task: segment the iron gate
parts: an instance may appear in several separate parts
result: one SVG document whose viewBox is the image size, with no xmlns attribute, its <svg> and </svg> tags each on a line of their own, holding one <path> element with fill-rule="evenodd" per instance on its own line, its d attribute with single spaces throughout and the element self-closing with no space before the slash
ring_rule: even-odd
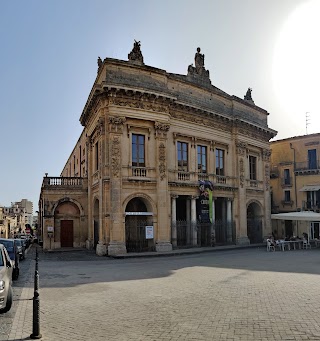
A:
<svg viewBox="0 0 320 341">
<path fill-rule="evenodd" d="M 259 219 L 247 219 L 247 235 L 249 239 L 251 244 L 257 243 L 261 243 L 263 242 L 262 229 L 262 221 Z"/>
<path fill-rule="evenodd" d="M 198 246 L 203 247 L 210 246 L 214 246 L 215 244 L 214 235 L 212 225 L 209 221 L 209 223 L 205 223 L 197 222 L 197 242 Z"/>
<path fill-rule="evenodd" d="M 127 216 L 125 224 L 126 242 L 126 246 L 127 252 L 142 252 L 155 251 L 154 239 L 146 239 L 146 226 L 153 225 L 145 219 L 141 219 L 141 217 L 131 216 Z"/>
</svg>

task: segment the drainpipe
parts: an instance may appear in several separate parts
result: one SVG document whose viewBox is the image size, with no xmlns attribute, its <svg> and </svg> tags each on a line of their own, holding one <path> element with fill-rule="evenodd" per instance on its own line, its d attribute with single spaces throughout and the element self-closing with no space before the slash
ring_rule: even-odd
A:
<svg viewBox="0 0 320 341">
<path fill-rule="evenodd" d="M 292 145 L 292 143 L 290 143 L 290 147 L 293 151 L 293 155 L 294 167 L 294 178 L 295 194 L 296 210 L 297 210 L 298 203 L 297 200 L 297 191 L 296 182 L 295 167 L 296 158 L 295 155 L 295 149 Z M 302 207 L 301 208 L 302 210 Z"/>
</svg>

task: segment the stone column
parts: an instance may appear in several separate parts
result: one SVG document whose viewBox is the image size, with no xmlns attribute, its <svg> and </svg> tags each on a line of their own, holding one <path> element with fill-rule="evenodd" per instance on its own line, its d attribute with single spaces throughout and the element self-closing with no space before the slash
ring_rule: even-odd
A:
<svg viewBox="0 0 320 341">
<path fill-rule="evenodd" d="M 228 243 L 232 243 L 232 200 L 231 198 L 227 198 L 227 241 Z"/>
<path fill-rule="evenodd" d="M 105 153 L 104 142 L 105 135 L 104 124 L 104 118 L 101 117 L 98 121 L 96 128 L 98 138 L 99 148 L 98 147 L 99 154 L 98 158 L 99 162 L 98 164 L 99 174 L 99 239 L 98 243 L 96 247 L 96 252 L 98 256 L 103 256 L 107 254 L 107 247 L 105 243 L 105 216 L 104 212 L 105 202 L 104 190 L 103 173 L 105 162 L 104 163 L 105 158 L 104 157 Z"/>
<path fill-rule="evenodd" d="M 186 225 L 187 223 L 186 230 L 187 228 L 186 234 L 187 244 L 190 245 L 191 243 L 192 238 L 190 237 L 192 236 L 191 231 L 191 203 L 190 199 L 187 199 L 186 202 Z"/>
<path fill-rule="evenodd" d="M 86 248 L 88 249 L 92 249 L 93 247 L 93 226 L 92 205 L 92 189 L 91 191 L 92 185 L 92 164 L 91 160 L 92 150 L 92 145 L 89 137 L 87 137 L 86 144 L 86 154 L 87 152 L 86 161 L 86 169 L 88 181 L 88 233 L 88 237 L 86 241 Z"/>
<path fill-rule="evenodd" d="M 192 196 L 191 199 L 191 228 L 192 244 L 193 246 L 197 246 L 197 222 L 196 205 L 196 200 L 199 198 L 195 196 Z"/>
<path fill-rule="evenodd" d="M 179 197 L 176 195 L 172 195 L 171 198 L 171 239 L 172 247 L 177 247 L 177 233 L 176 216 L 176 199 Z"/>
<path fill-rule="evenodd" d="M 157 205 L 158 209 L 157 214 L 158 221 L 157 232 L 156 251 L 160 252 L 163 251 L 168 251 L 172 250 L 172 246 L 171 239 L 172 238 L 171 223 L 169 218 L 170 208 L 170 199 L 168 183 L 167 176 L 168 172 L 167 167 L 167 133 L 170 127 L 168 123 L 156 122 L 154 124 L 157 152 L 157 179 L 158 177 L 157 186 Z M 176 242 L 176 231 L 175 233 L 175 244 Z"/>
<path fill-rule="evenodd" d="M 108 254 L 112 256 L 113 255 L 123 254 L 127 252 L 125 242 L 125 232 L 124 215 L 121 198 L 122 184 L 122 171 L 121 148 L 121 144 L 123 129 L 123 125 L 126 120 L 124 117 L 117 117 L 109 116 L 109 128 L 110 136 L 109 134 L 110 147 L 110 167 L 111 199 L 112 197 L 111 206 L 111 213 L 110 241 L 108 248 Z"/>
<path fill-rule="evenodd" d="M 265 210 L 264 214 L 265 218 L 265 224 L 263 232 L 263 235 L 264 239 L 271 235 L 272 233 L 271 211 L 270 182 L 270 161 L 271 151 L 268 149 L 264 149 L 262 152 L 262 159 L 264 163 L 264 178 L 265 176 L 264 183 L 264 204 Z"/>
<path fill-rule="evenodd" d="M 214 197 L 212 199 L 212 214 L 211 231 L 211 245 L 214 246 L 215 244 L 215 200 L 218 198 Z"/>
<path fill-rule="evenodd" d="M 237 226 L 236 244 L 246 245 L 250 244 L 247 234 L 247 220 L 246 193 L 245 172 L 246 168 L 244 163 L 247 162 L 246 154 L 247 144 L 241 141 L 236 141 L 237 155 L 237 174 L 239 174 L 238 185 L 238 218 L 236 222 Z"/>
</svg>

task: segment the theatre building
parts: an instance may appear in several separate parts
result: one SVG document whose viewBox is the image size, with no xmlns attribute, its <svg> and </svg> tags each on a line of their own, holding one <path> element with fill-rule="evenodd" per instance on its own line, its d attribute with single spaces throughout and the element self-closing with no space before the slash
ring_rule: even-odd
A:
<svg viewBox="0 0 320 341">
<path fill-rule="evenodd" d="M 217 245 L 259 243 L 271 232 L 270 163 L 270 140 L 277 133 L 268 127 L 268 112 L 254 104 L 249 87 L 243 99 L 226 93 L 214 86 L 211 82 L 209 71 L 205 69 L 204 56 L 198 47 L 192 65 L 186 66 L 187 75 L 174 74 L 144 64 L 140 43 L 136 41 L 126 61 L 108 58 L 98 60 L 97 76 L 80 118 L 83 130 L 59 177 L 44 176 L 39 203 L 40 220 L 44 248 L 82 247 L 95 248 L 98 255 L 117 255 L 129 252 L 142 252 L 147 251 L 162 252 L 178 248 L 197 247 L 213 247 Z"/>
</svg>

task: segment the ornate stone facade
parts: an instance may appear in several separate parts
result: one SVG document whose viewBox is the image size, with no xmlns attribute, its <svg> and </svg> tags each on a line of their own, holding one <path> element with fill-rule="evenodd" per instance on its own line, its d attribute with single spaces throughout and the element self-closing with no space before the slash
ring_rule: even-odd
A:
<svg viewBox="0 0 320 341">
<path fill-rule="evenodd" d="M 207 246 L 218 244 L 258 242 L 269 232 L 270 220 L 267 203 L 270 199 L 268 175 L 270 153 L 269 140 L 277 133 L 268 127 L 266 111 L 250 102 L 249 94 L 243 99 L 229 95 L 213 86 L 204 65 L 204 55 L 198 47 L 195 57 L 195 65 L 189 65 L 187 75 L 176 75 L 144 64 L 140 42 L 135 41 L 133 49 L 128 55 L 128 61 L 107 58 L 98 60 L 98 74 L 80 118 L 84 129 L 61 174 L 61 179 L 85 179 L 87 187 L 83 189 L 81 200 L 83 208 L 82 220 L 87 224 L 85 245 L 96 248 L 97 253 L 113 255 L 127 252 L 152 251 L 167 251 L 174 247 Z M 212 193 L 208 193 L 208 199 L 199 198 L 199 183 L 209 183 Z M 54 202 L 64 190 L 57 187 L 54 198 L 50 196 L 50 191 L 42 192 L 41 198 Z M 258 220 L 262 230 L 252 231 L 251 222 Z M 76 189 L 69 188 L 71 198 Z M 60 219 L 55 228 L 60 231 Z"/>
</svg>

